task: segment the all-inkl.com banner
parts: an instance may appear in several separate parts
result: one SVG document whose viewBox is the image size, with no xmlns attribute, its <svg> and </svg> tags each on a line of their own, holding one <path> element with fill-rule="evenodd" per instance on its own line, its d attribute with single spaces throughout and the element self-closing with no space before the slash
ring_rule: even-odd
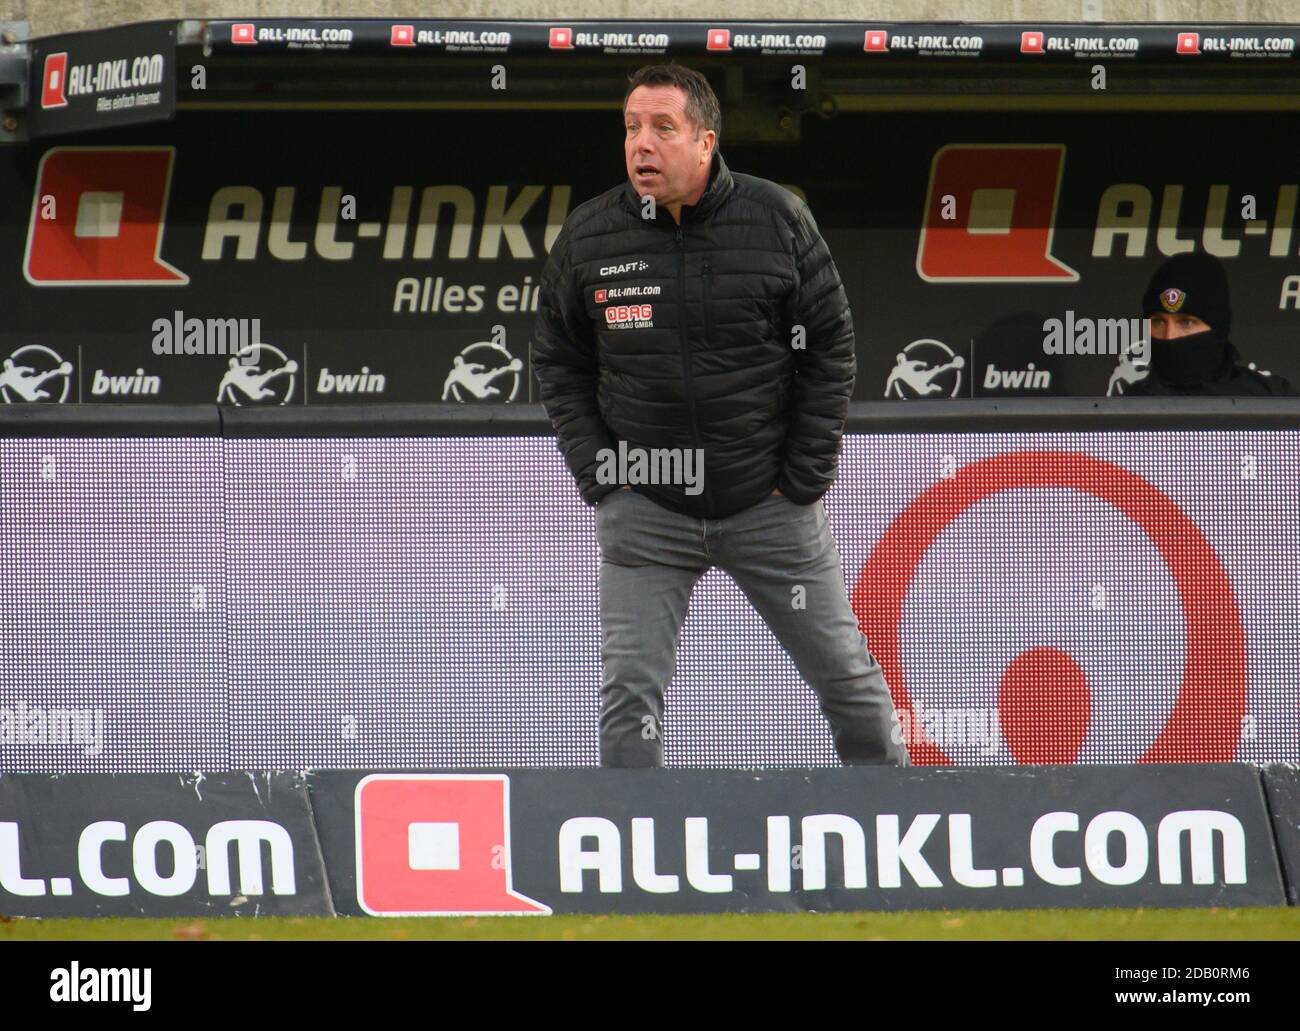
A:
<svg viewBox="0 0 1300 1031">
<path fill-rule="evenodd" d="M 9 403 L 187 401 L 238 404 L 312 404 L 343 401 L 525 401 L 535 398 L 527 349 L 543 262 L 566 216 L 579 204 L 625 180 L 618 112 L 429 111 L 184 112 L 173 122 L 72 136 L 0 150 L 0 291 L 8 314 L 0 333 L 0 400 Z M 1120 393 L 1136 374 L 1109 337 L 1109 354 L 1050 354 L 1045 342 L 1052 321 L 1084 350 L 1083 325 L 1137 318 L 1145 281 L 1165 256 L 1199 250 L 1222 258 L 1232 287 L 1232 337 L 1249 363 L 1300 381 L 1300 236 L 1295 227 L 1299 178 L 1279 145 L 1286 124 L 1270 112 L 874 113 L 805 120 L 799 144 L 732 144 L 724 122 L 721 149 L 732 168 L 783 183 L 806 196 L 845 279 L 859 342 L 858 399 Z M 1174 149 L 1163 143 L 1173 123 L 1209 145 Z"/>
<path fill-rule="evenodd" d="M 1294 835 L 1268 815 L 1295 812 L 1295 781 L 1290 769 L 1199 764 L 1095 767 L 1043 766 L 1022 770 L 866 769 L 774 772 L 617 770 L 377 772 L 6 775 L 0 782 L 0 910 L 18 916 L 482 915 L 544 916 L 563 913 L 888 910 L 1065 906 L 1280 906 L 1288 900 L 1282 871 L 1295 872 Z"/>
<path fill-rule="evenodd" d="M 499 914 L 542 916 L 567 912 L 672 912 L 1127 906 L 1279 905 L 1285 897 L 1256 772 L 1245 767 L 1041 768 L 1013 772 L 874 769 L 757 774 L 621 771 L 579 772 L 313 774 L 309 788 L 335 907 L 340 914 L 380 916 Z"/>
<path fill-rule="evenodd" d="M 550 436 L 381 439 L 0 439 L 0 549 L 8 569 L 0 594 L 0 769 L 37 771 L 537 767 L 596 766 L 601 675 L 597 547 L 592 510 L 584 506 Z M 897 701 L 900 734 L 918 765 L 1300 761 L 1300 451 L 1294 431 L 934 434 L 850 434 L 826 507 L 853 607 Z M 813 693 L 734 583 L 716 569 L 696 584 L 661 728 L 668 766 L 739 768 L 828 766 L 838 761 Z"/>
</svg>

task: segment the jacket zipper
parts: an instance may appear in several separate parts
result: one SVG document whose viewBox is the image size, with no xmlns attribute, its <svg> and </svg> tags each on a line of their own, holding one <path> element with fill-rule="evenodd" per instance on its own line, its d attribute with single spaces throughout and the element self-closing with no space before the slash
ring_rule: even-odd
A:
<svg viewBox="0 0 1300 1031">
<path fill-rule="evenodd" d="M 711 318 L 711 266 L 709 262 L 705 261 L 702 268 L 703 284 L 703 294 L 705 329 L 705 345 L 708 346 L 711 340 L 712 333 Z"/>
<path fill-rule="evenodd" d="M 681 348 L 686 395 L 691 431 L 692 443 L 695 449 L 700 450 L 699 435 L 691 374 L 691 359 L 687 329 L 686 274 L 686 254 L 682 229 L 679 225 L 676 229 L 676 244 L 679 251 L 679 288 Z M 706 509 L 711 507 L 707 470 L 702 470 L 703 480 L 703 493 Z M 706 337 L 708 325 L 707 293 L 705 300 Z"/>
</svg>

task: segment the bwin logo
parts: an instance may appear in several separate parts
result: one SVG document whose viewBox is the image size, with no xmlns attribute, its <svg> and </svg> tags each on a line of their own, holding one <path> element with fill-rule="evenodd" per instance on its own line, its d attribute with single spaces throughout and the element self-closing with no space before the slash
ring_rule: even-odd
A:
<svg viewBox="0 0 1300 1031">
<path fill-rule="evenodd" d="M 92 380 L 91 393 L 96 396 L 158 395 L 160 390 L 160 377 L 156 375 L 146 375 L 142 368 L 136 368 L 134 375 L 119 376 L 108 375 L 101 369 L 96 369 Z"/>
<path fill-rule="evenodd" d="M 983 385 L 986 390 L 1004 389 L 1043 390 L 1050 389 L 1051 381 L 1051 373 L 1047 370 L 1037 369 L 1032 361 L 1025 370 L 1000 370 L 992 363 L 987 364 Z"/>
<path fill-rule="evenodd" d="M 332 373 L 326 366 L 320 369 L 315 391 L 319 394 L 383 394 L 386 384 L 386 378 L 383 374 L 370 372 L 368 366 L 364 366 L 358 374 Z"/>
</svg>

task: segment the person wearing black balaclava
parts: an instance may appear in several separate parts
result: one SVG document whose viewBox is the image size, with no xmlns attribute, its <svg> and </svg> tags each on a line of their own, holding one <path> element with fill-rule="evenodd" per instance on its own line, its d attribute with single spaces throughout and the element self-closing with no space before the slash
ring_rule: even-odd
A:
<svg viewBox="0 0 1300 1031">
<path fill-rule="evenodd" d="M 1295 396 L 1295 391 L 1284 377 L 1257 371 L 1240 363 L 1241 355 L 1230 340 L 1232 314 L 1227 276 L 1222 262 L 1209 254 L 1191 253 L 1171 257 L 1156 270 L 1142 298 L 1142 315 L 1151 320 L 1151 354 L 1149 375 L 1127 387 L 1125 396 L 1177 395 L 1188 396 Z"/>
</svg>

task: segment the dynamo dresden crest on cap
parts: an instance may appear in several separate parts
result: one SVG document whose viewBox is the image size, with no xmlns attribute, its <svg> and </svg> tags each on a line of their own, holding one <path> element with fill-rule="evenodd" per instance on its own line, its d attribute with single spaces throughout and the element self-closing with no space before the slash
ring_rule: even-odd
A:
<svg viewBox="0 0 1300 1031">
<path fill-rule="evenodd" d="M 1177 288 L 1171 287 L 1161 292 L 1160 297 L 1161 304 L 1167 312 L 1174 313 L 1179 311 L 1182 307 L 1185 301 L 1186 296 L 1185 292 Z"/>
</svg>

